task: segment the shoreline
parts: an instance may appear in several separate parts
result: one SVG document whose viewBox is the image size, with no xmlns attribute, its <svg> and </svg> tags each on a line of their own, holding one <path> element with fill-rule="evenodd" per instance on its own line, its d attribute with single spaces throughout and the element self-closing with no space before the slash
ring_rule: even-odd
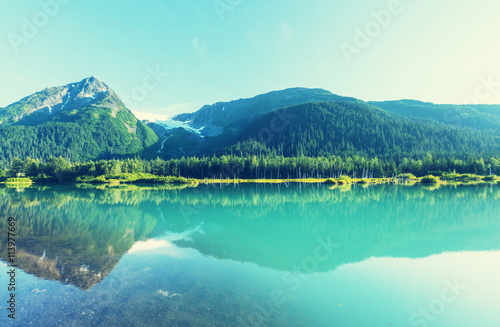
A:
<svg viewBox="0 0 500 327">
<path fill-rule="evenodd" d="M 22 188 L 29 187 L 33 185 L 90 185 L 97 186 L 101 185 L 106 186 L 135 185 L 156 185 L 183 186 L 196 187 L 201 184 L 207 185 L 216 184 L 295 184 L 299 183 L 308 184 L 323 184 L 326 186 L 343 186 L 355 184 L 362 186 L 392 184 L 405 185 L 409 186 L 418 185 L 431 186 L 454 185 L 468 185 L 491 184 L 497 184 L 499 181 L 498 177 L 484 176 L 475 176 L 474 180 L 442 180 L 438 178 L 433 182 L 422 181 L 425 177 L 404 180 L 396 178 L 371 178 L 367 179 L 357 178 L 352 179 L 344 177 L 338 178 L 330 178 L 282 179 L 214 179 L 210 178 L 200 179 L 186 179 L 182 181 L 171 182 L 151 180 L 152 181 L 136 180 L 121 180 L 115 179 L 81 182 L 83 181 L 65 181 L 61 182 L 55 181 L 44 181 L 38 182 L 29 180 L 17 182 L 7 182 L 9 181 L 0 182 L 0 185 Z"/>
</svg>

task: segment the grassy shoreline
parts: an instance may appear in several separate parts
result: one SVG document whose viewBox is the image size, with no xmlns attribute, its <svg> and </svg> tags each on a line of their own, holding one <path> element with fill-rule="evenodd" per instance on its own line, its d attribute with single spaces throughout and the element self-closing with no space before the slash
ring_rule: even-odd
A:
<svg viewBox="0 0 500 327">
<path fill-rule="evenodd" d="M 422 177 L 410 176 L 407 174 L 392 178 L 352 178 L 345 176 L 341 176 L 338 178 L 320 178 L 292 179 L 215 179 L 211 178 L 197 179 L 180 177 L 164 176 L 159 176 L 148 174 L 133 175 L 131 174 L 122 174 L 118 176 L 88 176 L 78 177 L 75 181 L 65 180 L 54 181 L 50 180 L 34 181 L 28 178 L 12 178 L 0 183 L 1 184 L 25 186 L 35 184 L 100 184 L 114 185 L 127 184 L 153 184 L 176 185 L 187 185 L 196 186 L 200 184 L 283 184 L 292 183 L 323 184 L 332 186 L 341 185 L 359 184 L 361 185 L 394 184 L 415 185 L 413 184 L 432 185 L 465 185 L 491 183 L 497 183 L 500 179 L 498 176 L 481 176 L 477 175 L 449 173 L 441 176 L 434 176 L 430 175 Z"/>
<path fill-rule="evenodd" d="M 335 185 L 358 184 L 363 184 L 367 185 L 372 184 L 387 184 L 391 183 L 411 185 L 420 184 L 434 184 L 447 185 L 470 184 L 474 184 L 495 183 L 499 180 L 491 180 L 483 179 L 475 181 L 453 181 L 439 180 L 435 182 L 430 182 L 422 181 L 423 178 L 418 178 L 414 180 L 399 180 L 395 178 L 381 178 L 359 179 L 353 179 L 349 182 L 339 182 L 341 179 L 332 179 L 337 181 L 337 183 L 327 183 L 327 181 L 331 179 L 323 178 L 325 179 L 200 179 L 197 181 L 201 184 L 276 184 L 293 183 L 320 184 Z"/>
</svg>

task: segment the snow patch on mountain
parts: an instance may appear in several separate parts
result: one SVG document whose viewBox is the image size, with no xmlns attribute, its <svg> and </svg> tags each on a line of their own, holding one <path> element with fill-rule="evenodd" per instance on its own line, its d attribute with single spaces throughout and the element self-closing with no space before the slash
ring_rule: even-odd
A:
<svg viewBox="0 0 500 327">
<path fill-rule="evenodd" d="M 184 129 L 187 131 L 194 133 L 199 136 L 203 138 L 205 136 L 201 133 L 205 127 L 195 128 L 191 125 L 192 121 L 183 121 L 175 120 L 175 116 L 168 116 L 159 114 L 139 112 L 137 111 L 132 111 L 133 114 L 140 120 L 144 122 L 154 123 L 161 126 L 167 130 L 170 130 L 180 128 Z"/>
<path fill-rule="evenodd" d="M 191 121 L 183 122 L 175 120 L 173 120 L 170 116 L 167 120 L 163 121 L 156 121 L 155 123 L 163 127 L 168 130 L 173 129 L 181 128 L 185 129 L 185 130 L 196 134 L 200 136 L 200 137 L 204 137 L 202 134 L 202 130 L 206 127 L 202 127 L 197 129 L 193 127 L 190 125 Z"/>
<path fill-rule="evenodd" d="M 164 139 L 161 145 L 161 147 L 159 151 L 158 149 L 158 153 L 162 153 L 161 152 L 164 148 L 165 144 L 169 137 L 168 137 Z"/>
<path fill-rule="evenodd" d="M 61 110 L 65 110 L 64 109 L 68 104 L 69 101 L 71 97 L 69 93 L 68 95 L 65 102 L 64 103 L 61 108 Z"/>
</svg>

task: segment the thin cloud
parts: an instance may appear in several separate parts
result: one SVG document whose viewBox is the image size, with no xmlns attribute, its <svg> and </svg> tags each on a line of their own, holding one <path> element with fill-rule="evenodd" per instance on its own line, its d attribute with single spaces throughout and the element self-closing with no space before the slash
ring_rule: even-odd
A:
<svg viewBox="0 0 500 327">
<path fill-rule="evenodd" d="M 208 60 L 209 58 L 207 54 L 206 45 L 205 43 L 202 44 L 201 45 L 199 40 L 196 36 L 193 40 L 193 45 L 195 49 L 203 58 Z"/>
<path fill-rule="evenodd" d="M 281 31 L 282 37 L 284 40 L 289 41 L 293 40 L 294 36 L 294 33 L 292 28 L 286 23 L 282 23 L 281 27 Z"/>
</svg>

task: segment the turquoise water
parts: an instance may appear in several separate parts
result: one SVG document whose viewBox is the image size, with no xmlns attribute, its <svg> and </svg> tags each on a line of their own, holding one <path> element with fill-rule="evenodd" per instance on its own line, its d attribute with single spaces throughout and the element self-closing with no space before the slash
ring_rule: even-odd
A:
<svg viewBox="0 0 500 327">
<path fill-rule="evenodd" d="M 17 245 L 18 257 L 16 322 L 8 321 L 4 303 L 7 299 L 6 270 L 5 218 L 1 223 L 0 302 L 0 325 L 27 326 L 337 326 L 341 327 L 408 326 L 499 327 L 500 317 L 500 187 L 490 185 L 434 188 L 418 186 L 380 186 L 331 189 L 323 185 L 202 185 L 196 188 L 162 189 L 132 187 L 99 189 L 67 186 L 47 187 L 37 186 L 25 189 L 0 189 L 0 213 L 17 218 Z"/>
</svg>

